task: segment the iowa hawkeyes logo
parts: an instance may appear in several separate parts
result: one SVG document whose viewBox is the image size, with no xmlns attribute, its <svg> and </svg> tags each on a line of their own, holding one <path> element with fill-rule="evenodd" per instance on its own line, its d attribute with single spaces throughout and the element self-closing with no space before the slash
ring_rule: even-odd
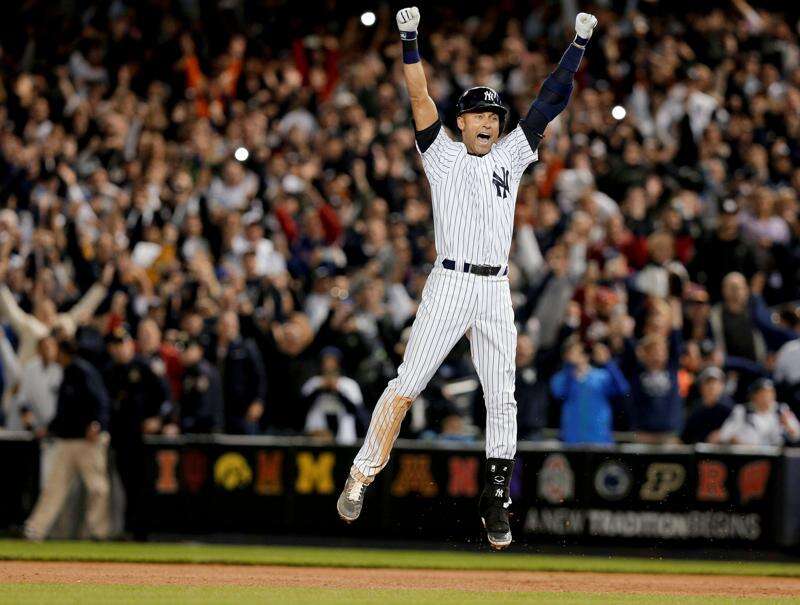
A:
<svg viewBox="0 0 800 605">
<path fill-rule="evenodd" d="M 221 456 L 216 462 L 214 468 L 214 479 L 217 484 L 230 491 L 249 485 L 252 481 L 252 471 L 246 460 L 240 453 L 230 452 Z"/>
</svg>

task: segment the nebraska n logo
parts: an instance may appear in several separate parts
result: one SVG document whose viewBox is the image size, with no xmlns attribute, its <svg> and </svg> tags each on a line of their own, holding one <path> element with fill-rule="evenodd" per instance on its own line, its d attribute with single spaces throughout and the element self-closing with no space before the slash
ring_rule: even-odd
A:
<svg viewBox="0 0 800 605">
<path fill-rule="evenodd" d="M 493 174 L 492 183 L 496 188 L 498 197 L 502 197 L 504 199 L 508 196 L 509 190 L 509 184 L 508 180 L 509 172 L 505 167 L 501 167 L 500 169 L 502 176 L 498 175 L 496 171 Z"/>
</svg>

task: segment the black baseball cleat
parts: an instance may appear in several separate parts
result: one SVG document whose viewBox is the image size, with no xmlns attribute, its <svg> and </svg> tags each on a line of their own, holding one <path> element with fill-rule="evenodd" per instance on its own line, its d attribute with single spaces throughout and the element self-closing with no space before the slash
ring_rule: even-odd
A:
<svg viewBox="0 0 800 605">
<path fill-rule="evenodd" d="M 479 507 L 482 523 L 491 547 L 496 550 L 504 549 L 512 543 L 512 537 L 508 516 L 508 508 L 511 503 L 509 492 L 509 487 L 514 465 L 514 460 L 496 459 L 488 459 L 486 467 L 486 482 L 479 500 Z"/>
<path fill-rule="evenodd" d="M 337 511 L 340 518 L 345 522 L 350 523 L 356 520 L 359 516 L 363 506 L 365 491 L 368 486 L 352 477 L 352 475 L 348 475 L 345 485 L 337 501 Z"/>
<path fill-rule="evenodd" d="M 510 545 L 512 541 L 512 536 L 508 519 L 508 513 L 505 507 L 510 504 L 510 500 L 502 504 L 492 504 L 483 511 L 481 517 L 488 541 L 493 549 L 500 550 Z"/>
</svg>

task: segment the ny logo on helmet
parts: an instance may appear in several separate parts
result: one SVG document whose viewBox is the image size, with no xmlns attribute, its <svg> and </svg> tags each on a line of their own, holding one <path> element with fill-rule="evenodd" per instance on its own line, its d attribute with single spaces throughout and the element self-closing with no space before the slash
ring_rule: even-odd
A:
<svg viewBox="0 0 800 605">
<path fill-rule="evenodd" d="M 485 101 L 496 102 L 496 96 L 495 92 L 490 89 L 487 89 L 484 91 Z"/>
<path fill-rule="evenodd" d="M 500 167 L 500 174 L 493 170 L 492 181 L 493 184 L 496 188 L 496 193 L 498 197 L 507 198 L 510 189 L 509 184 L 509 171 L 504 167 Z"/>
</svg>

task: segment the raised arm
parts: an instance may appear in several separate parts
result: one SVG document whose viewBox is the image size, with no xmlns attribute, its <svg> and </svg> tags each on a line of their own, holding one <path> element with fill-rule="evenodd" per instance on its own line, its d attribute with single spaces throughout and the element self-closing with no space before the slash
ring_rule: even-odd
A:
<svg viewBox="0 0 800 605">
<path fill-rule="evenodd" d="M 573 78 L 578 69 L 586 46 L 597 24 L 597 19 L 592 15 L 585 13 L 579 13 L 576 18 L 575 26 L 576 32 L 575 38 L 563 55 L 556 69 L 545 79 L 540 90 L 539 94 L 533 102 L 527 115 L 520 123 L 532 147 L 538 146 L 538 142 L 543 137 L 546 126 L 566 108 L 572 91 L 573 83 Z"/>
<path fill-rule="evenodd" d="M 428 92 L 426 79 L 417 44 L 417 30 L 420 20 L 420 14 L 417 7 L 403 8 L 396 15 L 397 24 L 399 29 L 403 48 L 403 72 L 412 107 L 415 129 L 419 132 L 433 125 L 438 119 L 438 112 L 435 104 Z"/>
</svg>

